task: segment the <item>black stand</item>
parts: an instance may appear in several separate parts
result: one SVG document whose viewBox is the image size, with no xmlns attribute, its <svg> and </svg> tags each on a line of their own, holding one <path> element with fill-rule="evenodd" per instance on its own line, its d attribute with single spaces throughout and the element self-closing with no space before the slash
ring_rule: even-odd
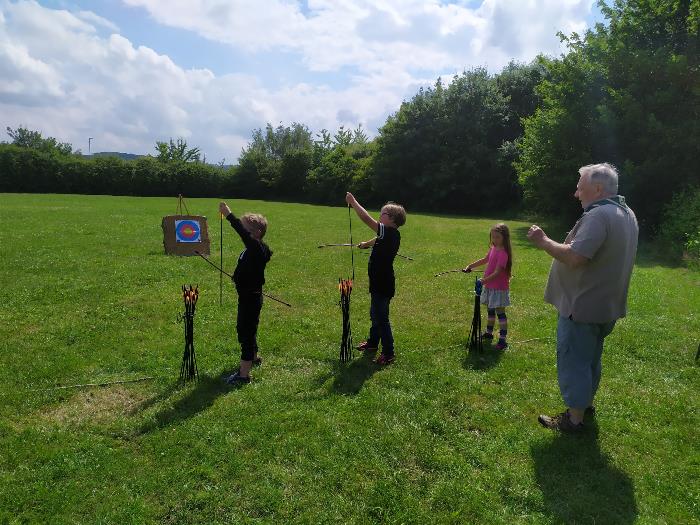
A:
<svg viewBox="0 0 700 525">
<path fill-rule="evenodd" d="M 467 349 L 469 353 L 474 352 L 478 354 L 483 353 L 483 347 L 481 327 L 480 302 L 480 297 L 482 289 L 482 282 L 477 278 L 475 279 L 474 294 L 474 309 L 470 333 L 468 338 Z"/>
</svg>

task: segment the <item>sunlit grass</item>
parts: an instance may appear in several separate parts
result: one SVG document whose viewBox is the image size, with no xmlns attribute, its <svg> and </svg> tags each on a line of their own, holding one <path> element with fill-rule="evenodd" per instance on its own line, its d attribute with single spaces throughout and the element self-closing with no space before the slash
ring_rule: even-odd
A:
<svg viewBox="0 0 700 525">
<path fill-rule="evenodd" d="M 2 195 L 0 240 L 4 290 L 0 321 L 0 521 L 68 523 L 306 522 L 507 523 L 515 522 L 690 523 L 699 517 L 698 399 L 700 368 L 693 363 L 700 331 L 700 274 L 647 262 L 634 268 L 628 317 L 620 322 L 607 342 L 596 425 L 583 437 L 559 437 L 537 426 L 536 414 L 561 410 L 554 363 L 555 312 L 541 300 L 550 260 L 523 238 L 527 223 L 510 222 L 515 252 L 509 321 L 510 348 L 502 355 L 489 348 L 483 360 L 467 358 L 464 348 L 472 312 L 472 277 L 461 274 L 432 277 L 438 271 L 459 267 L 485 254 L 489 228 L 498 218 L 457 218 L 409 214 L 400 251 L 416 261 L 396 260 L 397 296 L 390 307 L 398 361 L 382 370 L 360 356 L 346 366 L 338 363 L 341 323 L 336 279 L 352 274 L 348 249 L 316 249 L 319 243 L 349 241 L 346 209 L 259 201 L 228 201 L 235 212 L 258 211 L 271 222 L 266 240 L 275 252 L 266 272 L 266 291 L 293 304 L 291 309 L 266 300 L 258 336 L 265 365 L 255 371 L 252 385 L 230 391 L 219 378 L 237 364 L 238 348 L 235 337 L 235 291 L 225 280 L 223 308 L 219 306 L 219 274 L 198 258 L 163 256 L 161 217 L 175 212 L 176 199 L 46 195 Z M 195 341 L 200 383 L 179 388 L 177 380 L 183 345 L 180 286 L 199 283 L 201 294 L 195 319 Z M 367 254 L 355 252 L 356 282 L 352 300 L 354 339 L 361 342 L 368 328 Z M 217 200 L 190 199 L 189 211 L 211 217 L 212 259 L 219 263 Z M 231 272 L 242 245 L 225 223 L 225 268 Z M 103 388 L 55 389 L 60 386 L 142 378 L 155 379 Z M 355 219 L 353 240 L 369 239 L 373 234 Z"/>
</svg>

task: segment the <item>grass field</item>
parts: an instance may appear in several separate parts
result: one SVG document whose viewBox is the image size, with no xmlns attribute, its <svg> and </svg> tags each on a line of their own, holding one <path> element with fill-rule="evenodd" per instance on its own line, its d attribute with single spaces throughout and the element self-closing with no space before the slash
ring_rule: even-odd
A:
<svg viewBox="0 0 700 525">
<path fill-rule="evenodd" d="M 56 523 L 699 523 L 700 514 L 700 366 L 693 362 L 700 338 L 700 273 L 662 265 L 641 254 L 633 275 L 628 314 L 607 340 L 596 423 L 582 436 L 559 436 L 538 426 L 536 414 L 558 412 L 562 407 L 556 382 L 554 343 L 555 311 L 541 299 L 550 259 L 525 241 L 526 222 L 509 222 L 514 240 L 514 265 L 509 314 L 511 347 L 501 355 L 489 348 L 484 360 L 468 359 L 464 349 L 472 313 L 472 278 L 461 273 L 434 278 L 435 272 L 459 267 L 485 254 L 491 219 L 409 215 L 400 251 L 416 261 L 395 260 L 398 292 L 391 311 L 398 361 L 382 370 L 360 356 L 346 366 L 338 363 L 341 321 L 336 280 L 351 273 L 348 250 L 315 248 L 322 242 L 348 242 L 348 215 L 344 208 L 251 201 L 228 201 L 235 212 L 259 211 L 271 221 L 267 240 L 275 254 L 267 269 L 266 291 L 293 304 L 291 309 L 266 300 L 258 336 L 264 363 L 247 387 L 231 391 L 219 378 L 237 364 L 239 352 L 235 337 L 235 290 L 225 281 L 223 308 L 219 305 L 219 274 L 199 258 L 164 256 L 160 218 L 175 212 L 176 199 L 4 194 L 0 198 L 0 236 L 3 294 L 0 321 L 0 523 L 50 522 Z M 201 292 L 195 319 L 195 338 L 200 382 L 181 388 L 177 382 L 183 346 L 180 287 L 185 283 L 199 284 Z M 352 303 L 354 340 L 363 341 L 368 327 L 367 254 L 355 252 L 357 274 Z M 219 261 L 219 224 L 215 199 L 188 199 L 190 212 L 211 216 L 212 260 Z M 224 265 L 231 272 L 242 244 L 225 223 Z M 55 387 L 142 378 L 153 380 L 92 388 Z M 354 241 L 372 238 L 372 233 L 353 218 Z"/>
</svg>

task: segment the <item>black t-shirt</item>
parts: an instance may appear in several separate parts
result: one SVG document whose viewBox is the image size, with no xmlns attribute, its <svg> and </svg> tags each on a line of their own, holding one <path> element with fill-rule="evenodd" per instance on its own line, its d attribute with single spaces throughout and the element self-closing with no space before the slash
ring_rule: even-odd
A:
<svg viewBox="0 0 700 525">
<path fill-rule="evenodd" d="M 370 284 L 370 293 L 376 293 L 390 298 L 394 296 L 395 292 L 395 278 L 393 268 L 393 262 L 400 246 L 400 234 L 398 229 L 378 223 L 377 235 L 376 240 L 371 253 L 368 266 L 368 272 Z"/>
<path fill-rule="evenodd" d="M 226 218 L 239 235 L 245 246 L 245 248 L 239 256 L 237 265 L 233 275 L 233 279 L 238 292 L 261 292 L 263 284 L 265 283 L 264 272 L 267 262 L 271 259 L 272 252 L 264 242 L 254 239 L 249 232 L 245 229 L 240 220 L 231 213 Z"/>
</svg>

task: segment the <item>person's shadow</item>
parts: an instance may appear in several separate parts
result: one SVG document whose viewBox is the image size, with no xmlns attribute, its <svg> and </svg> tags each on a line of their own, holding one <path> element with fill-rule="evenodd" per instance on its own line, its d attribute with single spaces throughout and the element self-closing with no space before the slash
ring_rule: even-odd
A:
<svg viewBox="0 0 700 525">
<path fill-rule="evenodd" d="M 493 344 L 487 340 L 483 340 L 483 351 L 479 352 L 475 350 L 469 351 L 469 348 L 464 348 L 465 356 L 463 360 L 463 367 L 468 370 L 475 370 L 486 371 L 498 365 L 504 353 L 504 350 L 497 350 Z"/>
<path fill-rule="evenodd" d="M 374 353 L 364 353 L 360 357 L 353 360 L 350 364 L 334 363 L 334 380 L 332 386 L 332 390 L 337 393 L 345 395 L 354 395 L 358 394 L 364 384 L 381 366 L 373 362 Z"/>
<path fill-rule="evenodd" d="M 580 435 L 557 434 L 551 441 L 534 445 L 531 450 L 534 461 L 536 478 L 543 494 L 546 510 L 555 518 L 565 523 L 604 523 L 629 524 L 634 522 L 638 514 L 632 481 L 627 474 L 610 463 L 609 459 L 601 451 L 598 444 L 598 427 L 594 420 L 586 423 L 587 429 Z"/>
<path fill-rule="evenodd" d="M 185 396 L 174 403 L 171 407 L 165 408 L 156 413 L 153 419 L 143 424 L 137 432 L 143 434 L 183 421 L 199 413 L 212 405 L 218 397 L 235 389 L 225 383 L 222 377 L 205 375 L 199 377 L 194 387 Z M 144 403 L 139 409 L 142 410 L 167 399 L 178 390 L 178 386 L 172 386 L 162 394 Z"/>
</svg>

